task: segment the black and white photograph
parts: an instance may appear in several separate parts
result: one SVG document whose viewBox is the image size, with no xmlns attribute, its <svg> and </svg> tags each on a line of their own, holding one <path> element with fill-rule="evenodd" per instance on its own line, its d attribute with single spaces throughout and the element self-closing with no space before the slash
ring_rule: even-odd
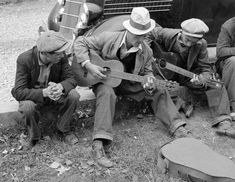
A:
<svg viewBox="0 0 235 182">
<path fill-rule="evenodd" d="M 0 0 L 0 162 L 0 182 L 235 182 L 235 0 Z"/>
</svg>

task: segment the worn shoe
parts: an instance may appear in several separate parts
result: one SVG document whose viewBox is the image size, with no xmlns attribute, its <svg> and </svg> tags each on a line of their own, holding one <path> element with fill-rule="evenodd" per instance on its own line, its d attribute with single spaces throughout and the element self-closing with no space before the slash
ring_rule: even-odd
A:
<svg viewBox="0 0 235 182">
<path fill-rule="evenodd" d="M 225 120 L 221 122 L 218 124 L 218 129 L 221 130 L 227 130 L 231 128 L 231 124 L 230 120 Z"/>
<path fill-rule="evenodd" d="M 182 105 L 182 109 L 185 114 L 186 117 L 188 118 L 192 115 L 194 108 L 193 104 L 189 103 L 186 103 Z"/>
<path fill-rule="evenodd" d="M 64 137 L 65 142 L 69 143 L 70 144 L 74 145 L 79 142 L 77 137 L 73 134 L 69 134 Z"/>
<path fill-rule="evenodd" d="M 114 165 L 113 162 L 108 159 L 105 153 L 103 145 L 103 142 L 99 140 L 94 140 L 92 144 L 92 149 L 91 153 L 94 161 L 95 161 L 100 165 L 104 167 L 109 168 L 113 166 Z"/>
<path fill-rule="evenodd" d="M 178 128 L 177 128 L 173 134 L 174 138 L 179 138 L 188 137 L 192 137 L 190 133 L 188 133 L 190 132 L 186 130 L 185 127 L 181 126 Z"/>
</svg>

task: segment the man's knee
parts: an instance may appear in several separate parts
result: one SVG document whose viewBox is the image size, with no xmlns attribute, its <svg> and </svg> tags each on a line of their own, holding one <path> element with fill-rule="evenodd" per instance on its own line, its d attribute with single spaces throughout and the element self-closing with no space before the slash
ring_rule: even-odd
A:
<svg viewBox="0 0 235 182">
<path fill-rule="evenodd" d="M 74 89 L 72 89 L 68 94 L 68 99 L 71 101 L 79 101 L 80 96 L 78 92 Z"/>
<path fill-rule="evenodd" d="M 30 114 L 35 112 L 36 110 L 36 105 L 33 101 L 27 100 L 25 101 L 20 101 L 19 106 L 19 112 L 23 112 L 25 114 Z"/>
<path fill-rule="evenodd" d="M 116 98 L 116 95 L 112 87 L 102 84 L 102 87 L 101 85 L 99 89 L 98 87 L 97 98 L 103 96 Z"/>
</svg>

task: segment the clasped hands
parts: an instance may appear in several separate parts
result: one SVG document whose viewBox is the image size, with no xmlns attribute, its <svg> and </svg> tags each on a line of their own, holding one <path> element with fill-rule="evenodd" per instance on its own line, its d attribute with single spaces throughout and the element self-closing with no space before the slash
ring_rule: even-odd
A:
<svg viewBox="0 0 235 182">
<path fill-rule="evenodd" d="M 56 101 L 60 99 L 63 94 L 63 89 L 64 89 L 62 85 L 59 83 L 49 82 L 48 85 L 48 87 L 44 89 L 43 90 L 43 95 L 44 97 L 48 97 L 52 100 Z"/>
</svg>

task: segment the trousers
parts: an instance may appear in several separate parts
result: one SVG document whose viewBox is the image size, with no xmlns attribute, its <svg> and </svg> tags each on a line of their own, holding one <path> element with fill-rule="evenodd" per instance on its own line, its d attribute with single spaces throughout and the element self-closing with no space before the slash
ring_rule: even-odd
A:
<svg viewBox="0 0 235 182">
<path fill-rule="evenodd" d="M 41 133 L 39 125 L 39 120 L 46 116 L 48 120 L 50 115 L 52 118 L 49 119 L 57 119 L 56 125 L 58 130 L 62 132 L 66 132 L 70 131 L 70 123 L 72 119 L 72 116 L 74 112 L 77 107 L 80 96 L 79 95 L 74 88 L 68 94 L 67 96 L 62 95 L 62 97 L 57 101 L 50 100 L 49 98 L 45 98 L 45 102 L 44 103 L 39 105 L 30 100 L 20 101 L 19 103 L 19 107 L 18 111 L 23 114 L 23 122 L 27 128 L 29 134 L 30 140 L 39 140 L 41 137 Z"/>
<path fill-rule="evenodd" d="M 235 56 L 232 56 L 223 61 L 222 70 L 222 81 L 223 81 L 225 86 L 227 90 L 228 95 L 231 109 L 231 112 L 235 112 Z"/>
<path fill-rule="evenodd" d="M 103 139 L 113 141 L 113 131 L 112 124 L 115 112 L 115 107 L 117 98 L 117 94 L 135 99 L 137 101 L 141 101 L 142 99 L 146 99 L 151 100 L 151 104 L 153 111 L 155 115 L 169 130 L 172 135 L 177 128 L 186 124 L 181 117 L 176 107 L 171 99 L 169 92 L 166 90 L 157 91 L 154 95 L 150 96 L 146 94 L 142 87 L 140 83 L 131 83 L 128 81 L 122 81 L 122 83 L 115 89 L 109 86 L 102 83 L 97 84 L 93 87 L 93 91 L 96 96 L 96 109 L 95 114 L 94 125 L 93 140 L 98 139 Z"/>
</svg>

